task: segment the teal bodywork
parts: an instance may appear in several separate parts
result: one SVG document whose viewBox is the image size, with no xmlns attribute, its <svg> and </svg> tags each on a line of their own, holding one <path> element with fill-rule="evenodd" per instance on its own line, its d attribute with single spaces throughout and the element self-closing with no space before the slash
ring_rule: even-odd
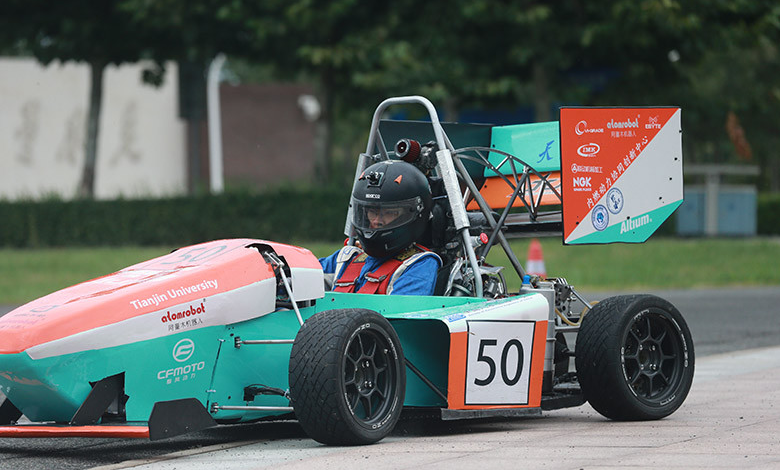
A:
<svg viewBox="0 0 780 470">
<path fill-rule="evenodd" d="M 559 171 L 561 167 L 559 124 L 556 120 L 555 122 L 545 122 L 493 127 L 491 135 L 491 147 L 506 152 L 519 158 L 539 172 Z M 490 153 L 488 159 L 495 167 L 505 159 L 504 155 L 496 153 Z M 511 175 L 512 171 L 511 165 L 505 165 L 498 169 L 502 174 Z M 495 176 L 492 171 L 485 167 L 483 176 Z"/>
<path fill-rule="evenodd" d="M 89 394 L 94 383 L 106 377 L 124 373 L 126 401 L 126 421 L 131 422 L 146 422 L 155 402 L 196 397 L 208 409 L 213 402 L 223 406 L 289 406 L 287 399 L 281 396 L 259 395 L 249 402 L 244 401 L 243 391 L 246 386 L 260 384 L 286 390 L 288 386 L 288 365 L 292 344 L 246 344 L 236 347 L 236 337 L 246 340 L 293 339 L 300 327 L 294 311 L 283 309 L 239 323 L 195 329 L 135 343 L 34 360 L 25 352 L 0 356 L 0 388 L 31 421 L 68 422 Z M 303 320 L 325 309 L 364 308 L 376 311 L 388 318 L 399 336 L 405 356 L 440 390 L 446 393 L 449 350 L 448 321 L 455 321 L 487 299 L 459 297 L 383 296 L 327 292 L 315 305 L 299 309 Z M 414 374 L 407 370 L 407 386 L 405 406 L 446 406 L 446 402 Z M 212 415 L 220 422 L 248 421 L 284 413 L 280 411 L 219 410 Z M 187 359 L 177 363 L 172 354 L 178 344 L 191 342 L 194 350 Z"/>
<path fill-rule="evenodd" d="M 652 211 L 637 216 L 629 220 L 625 220 L 612 224 L 604 230 L 595 232 L 577 239 L 567 241 L 568 244 L 601 244 L 612 243 L 616 240 L 626 243 L 644 243 L 671 215 L 684 201 L 680 200 L 666 205 Z"/>
</svg>

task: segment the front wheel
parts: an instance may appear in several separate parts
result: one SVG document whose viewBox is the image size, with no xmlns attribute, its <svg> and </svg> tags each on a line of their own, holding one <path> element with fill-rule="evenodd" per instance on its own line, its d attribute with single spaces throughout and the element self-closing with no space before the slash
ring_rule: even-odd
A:
<svg viewBox="0 0 780 470">
<path fill-rule="evenodd" d="M 400 417 L 405 395 L 405 361 L 398 336 L 388 321 L 376 312 L 363 309 L 340 309 L 320 312 L 307 320 L 297 334 L 291 352 L 289 368 L 290 395 L 295 413 L 301 425 L 309 436 L 322 443 L 332 445 L 354 445 L 374 443 L 390 433 Z"/>
<path fill-rule="evenodd" d="M 690 331 L 680 312 L 668 301 L 652 295 L 614 296 L 597 304 L 584 317 L 577 337 L 575 360 L 577 373 L 584 396 L 596 411 L 608 418 L 616 420 L 651 420 L 666 417 L 678 409 L 686 398 L 692 384 L 694 372 L 694 351 Z"/>
</svg>

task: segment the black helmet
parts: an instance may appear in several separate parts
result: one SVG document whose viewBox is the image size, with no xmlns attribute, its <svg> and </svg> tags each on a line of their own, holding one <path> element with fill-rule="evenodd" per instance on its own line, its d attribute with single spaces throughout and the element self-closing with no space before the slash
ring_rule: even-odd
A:
<svg viewBox="0 0 780 470">
<path fill-rule="evenodd" d="M 364 251 L 371 256 L 382 258 L 394 255 L 406 248 L 419 239 L 426 229 L 430 216 L 432 205 L 432 198 L 429 183 L 425 176 L 411 164 L 401 161 L 388 160 L 371 165 L 359 177 L 354 188 L 351 200 L 353 215 L 352 222 Z"/>
</svg>

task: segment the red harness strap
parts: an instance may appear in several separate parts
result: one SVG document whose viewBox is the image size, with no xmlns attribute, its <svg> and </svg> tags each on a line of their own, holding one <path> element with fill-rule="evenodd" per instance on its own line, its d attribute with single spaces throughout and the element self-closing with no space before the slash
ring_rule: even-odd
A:
<svg viewBox="0 0 780 470">
<path fill-rule="evenodd" d="M 356 293 L 375 294 L 386 294 L 388 286 L 394 272 L 402 265 L 404 261 L 412 255 L 420 251 L 429 251 L 423 247 L 415 244 L 412 248 L 386 261 L 378 267 L 365 275 L 366 282 Z M 367 255 L 363 253 L 356 256 L 352 259 L 344 270 L 343 274 L 335 284 L 334 291 L 338 292 L 353 293 L 359 276 L 365 263 Z"/>
<path fill-rule="evenodd" d="M 365 275 L 366 282 L 364 284 L 358 291 L 358 293 L 375 294 L 386 294 L 389 283 L 393 273 L 400 267 L 403 262 L 394 257 L 385 262 L 373 271 Z"/>
<path fill-rule="evenodd" d="M 367 256 L 363 253 L 356 256 L 351 259 L 345 269 L 342 275 L 335 283 L 333 291 L 338 292 L 353 293 L 355 290 L 356 283 L 364 264 Z"/>
</svg>

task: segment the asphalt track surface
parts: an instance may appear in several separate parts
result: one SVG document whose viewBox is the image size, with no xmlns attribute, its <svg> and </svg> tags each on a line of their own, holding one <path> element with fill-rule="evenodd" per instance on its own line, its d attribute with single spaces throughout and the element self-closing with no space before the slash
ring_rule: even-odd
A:
<svg viewBox="0 0 780 470">
<path fill-rule="evenodd" d="M 391 436 L 377 444 L 363 447 L 326 447 L 308 439 L 295 422 L 282 422 L 227 426 L 157 442 L 128 439 L 0 439 L 0 469 L 168 469 L 191 470 L 201 469 L 308 468 L 341 468 L 359 466 L 363 468 L 465 468 L 483 466 L 494 468 L 675 468 L 780 468 L 780 444 L 775 434 L 780 427 L 780 324 L 777 320 L 780 286 L 763 288 L 653 292 L 673 302 L 684 315 L 692 331 L 697 359 L 694 385 L 683 407 L 666 419 L 651 422 L 617 423 L 602 418 L 589 405 L 544 413 L 540 418 L 448 422 L 415 419 L 401 421 Z M 602 299 L 606 294 L 590 293 L 589 300 Z"/>
</svg>

